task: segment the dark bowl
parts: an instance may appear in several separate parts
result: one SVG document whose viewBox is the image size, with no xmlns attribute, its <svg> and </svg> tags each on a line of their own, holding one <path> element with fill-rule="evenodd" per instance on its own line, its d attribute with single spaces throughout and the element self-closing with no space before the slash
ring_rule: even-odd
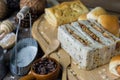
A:
<svg viewBox="0 0 120 80">
<path fill-rule="evenodd" d="M 36 73 L 33 69 L 34 65 L 35 64 L 41 61 L 41 59 L 36 60 L 32 65 L 31 68 L 31 74 L 36 78 L 34 79 L 41 80 L 57 80 L 60 70 L 60 64 L 53 58 L 49 57 L 47 58 L 55 62 L 56 66 L 55 70 L 51 72 L 50 72 L 47 74 L 40 74 Z"/>
</svg>

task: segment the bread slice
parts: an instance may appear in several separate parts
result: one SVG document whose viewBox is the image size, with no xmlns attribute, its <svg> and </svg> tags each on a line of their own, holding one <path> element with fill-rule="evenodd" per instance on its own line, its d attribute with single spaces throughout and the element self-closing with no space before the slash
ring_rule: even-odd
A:
<svg viewBox="0 0 120 80">
<path fill-rule="evenodd" d="M 120 43 L 120 39 L 116 37 L 112 34 L 105 30 L 99 23 L 94 20 L 93 21 L 83 20 L 84 21 L 81 20 L 74 22 L 68 24 L 62 25 L 59 27 L 58 28 L 58 40 L 60 41 L 61 45 L 61 46 L 76 62 L 77 63 L 78 63 L 81 69 L 90 70 L 105 64 L 109 62 L 112 56 L 119 54 L 119 53 L 115 52 L 116 50 L 116 45 L 119 41 Z M 118 51 L 120 52 L 120 50 Z"/>
<path fill-rule="evenodd" d="M 58 26 L 64 24 L 72 22 L 77 20 L 80 15 L 88 12 L 88 9 L 79 1 L 72 1 L 70 2 L 64 2 L 51 8 L 47 8 L 45 9 L 45 13 L 46 17 L 45 17 L 49 23 L 50 22 L 53 26 Z"/>
</svg>

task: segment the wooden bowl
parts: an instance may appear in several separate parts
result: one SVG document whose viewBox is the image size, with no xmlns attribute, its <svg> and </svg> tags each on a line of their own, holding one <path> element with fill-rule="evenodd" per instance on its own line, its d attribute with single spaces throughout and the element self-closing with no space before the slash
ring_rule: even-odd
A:
<svg viewBox="0 0 120 80">
<path fill-rule="evenodd" d="M 39 74 L 35 72 L 33 68 L 35 66 L 33 65 L 41 61 L 41 59 L 39 59 L 34 62 L 33 63 L 31 67 L 31 70 L 29 74 L 20 78 L 19 80 L 57 80 L 60 70 L 60 64 L 53 58 L 48 57 L 50 58 L 48 59 L 51 59 L 54 63 L 55 61 L 56 67 L 54 71 L 53 69 L 53 71 L 46 74 Z"/>
<path fill-rule="evenodd" d="M 35 73 L 34 69 L 33 71 L 34 64 L 39 62 L 40 61 L 42 60 L 40 59 L 36 60 L 33 64 L 31 68 L 31 74 L 38 80 L 57 80 L 59 74 L 60 68 L 60 64 L 53 58 L 51 58 L 49 57 L 50 60 L 54 61 L 56 65 L 56 69 L 53 71 L 49 73 L 44 75 Z"/>
</svg>

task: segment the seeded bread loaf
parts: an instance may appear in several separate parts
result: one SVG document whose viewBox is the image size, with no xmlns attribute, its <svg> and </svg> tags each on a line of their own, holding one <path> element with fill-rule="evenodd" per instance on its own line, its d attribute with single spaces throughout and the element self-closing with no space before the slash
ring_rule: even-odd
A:
<svg viewBox="0 0 120 80">
<path fill-rule="evenodd" d="M 105 64 L 109 62 L 112 56 L 119 54 L 120 52 L 119 48 L 117 53 L 117 49 L 116 44 L 120 42 L 120 39 L 116 37 L 112 34 L 105 30 L 100 24 L 93 20 L 89 21 L 85 20 L 84 21 L 80 20 L 80 21 L 73 22 L 69 24 L 62 25 L 59 27 L 58 28 L 58 39 L 61 43 L 61 47 L 67 52 L 71 55 L 71 56 L 79 65 L 81 69 L 90 70 Z"/>
<path fill-rule="evenodd" d="M 59 26 L 59 25 L 71 22 L 76 21 L 80 15 L 88 12 L 88 9 L 79 1 L 72 1 L 70 2 L 64 2 L 51 8 L 46 8 L 45 11 L 45 17 L 49 23 L 53 25 L 54 26 Z"/>
</svg>

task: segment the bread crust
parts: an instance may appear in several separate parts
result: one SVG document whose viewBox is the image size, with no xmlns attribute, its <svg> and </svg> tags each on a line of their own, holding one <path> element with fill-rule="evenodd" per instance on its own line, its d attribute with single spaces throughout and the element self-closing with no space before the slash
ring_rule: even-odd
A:
<svg viewBox="0 0 120 80">
<path fill-rule="evenodd" d="M 79 20 L 87 20 L 87 13 L 80 15 L 78 19 Z"/>
<path fill-rule="evenodd" d="M 87 14 L 87 19 L 90 19 L 97 20 L 100 15 L 103 15 L 108 13 L 101 7 L 97 7 L 93 9 Z"/>
<path fill-rule="evenodd" d="M 116 55 L 118 56 L 114 56 L 111 60 L 110 63 L 116 61 L 120 61 L 120 55 Z"/>
<path fill-rule="evenodd" d="M 101 15 L 100 17 L 99 15 L 98 21 L 106 30 L 113 34 L 117 37 L 119 37 L 119 20 L 117 16 L 113 15 Z"/>
<path fill-rule="evenodd" d="M 120 77 L 120 73 L 119 75 L 120 71 L 119 73 L 120 61 L 120 55 L 116 55 L 118 56 L 114 56 L 111 60 L 109 64 L 109 71 L 113 74 Z"/>
<path fill-rule="evenodd" d="M 45 11 L 45 15 L 48 16 L 48 18 L 51 18 L 51 20 L 55 23 L 53 25 L 57 26 L 68 23 L 78 20 L 78 18 L 80 15 L 88 12 L 88 9 L 79 1 L 73 1 L 69 2 L 64 2 L 51 8 L 46 8 Z M 47 17 L 46 18 L 48 22 L 51 22 L 50 19 L 47 19 Z"/>
</svg>

